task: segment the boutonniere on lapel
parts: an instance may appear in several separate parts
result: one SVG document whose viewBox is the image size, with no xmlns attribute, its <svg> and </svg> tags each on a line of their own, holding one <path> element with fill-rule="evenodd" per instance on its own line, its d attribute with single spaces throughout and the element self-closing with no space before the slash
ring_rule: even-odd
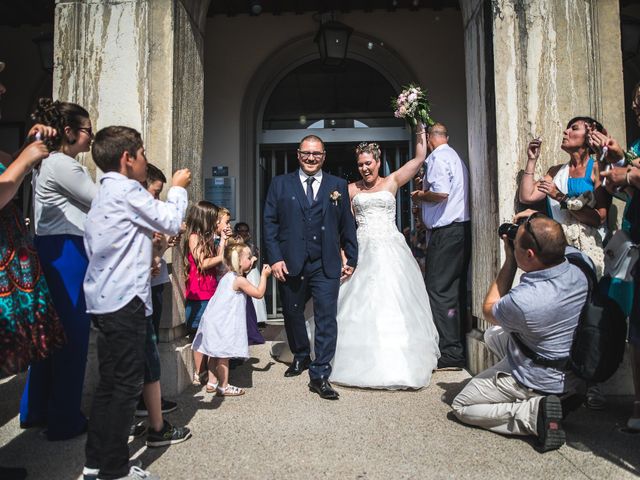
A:
<svg viewBox="0 0 640 480">
<path fill-rule="evenodd" d="M 341 199 L 341 193 L 337 191 L 333 191 L 330 195 L 330 200 L 331 200 L 333 204 L 337 206 Z"/>
</svg>

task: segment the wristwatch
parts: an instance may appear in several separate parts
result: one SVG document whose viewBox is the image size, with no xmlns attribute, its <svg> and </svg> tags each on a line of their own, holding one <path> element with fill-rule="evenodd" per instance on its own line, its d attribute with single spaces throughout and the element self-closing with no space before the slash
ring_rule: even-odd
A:
<svg viewBox="0 0 640 480">
<path fill-rule="evenodd" d="M 559 204 L 561 209 L 567 209 L 567 201 L 568 197 L 565 193 L 565 195 L 563 195 L 562 199 L 558 201 Z"/>
</svg>

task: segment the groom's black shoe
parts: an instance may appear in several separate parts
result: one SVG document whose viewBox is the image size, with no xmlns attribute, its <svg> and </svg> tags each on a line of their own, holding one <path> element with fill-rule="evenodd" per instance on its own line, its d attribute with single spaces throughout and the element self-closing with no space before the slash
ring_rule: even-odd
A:
<svg viewBox="0 0 640 480">
<path fill-rule="evenodd" d="M 312 359 L 308 356 L 302 359 L 294 359 L 290 366 L 285 372 L 284 377 L 290 377 L 297 376 L 303 373 L 304 370 L 308 369 Z"/>
<path fill-rule="evenodd" d="M 339 399 L 339 394 L 332 387 L 328 380 L 323 378 L 317 379 L 311 379 L 308 385 L 310 390 L 320 395 L 320 397 L 324 399 L 335 400 Z"/>
</svg>

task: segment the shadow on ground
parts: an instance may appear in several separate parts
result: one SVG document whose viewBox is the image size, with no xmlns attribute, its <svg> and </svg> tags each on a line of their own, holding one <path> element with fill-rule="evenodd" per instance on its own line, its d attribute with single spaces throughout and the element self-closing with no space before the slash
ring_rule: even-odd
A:
<svg viewBox="0 0 640 480">
<path fill-rule="evenodd" d="M 610 462 L 632 474 L 640 475 L 640 433 L 629 432 L 626 428 L 626 422 L 632 412 L 632 397 L 624 396 L 614 396 L 608 398 L 608 402 L 605 410 L 599 411 L 590 410 L 583 406 L 570 414 L 563 422 L 567 438 L 567 448 L 582 452 L 589 452 Z M 448 405 L 452 403 L 455 397 L 464 387 L 469 380 L 458 383 L 450 383 L 440 382 L 436 384 L 443 390 L 442 401 Z M 534 448 L 536 444 L 534 437 L 511 437 L 515 441 L 524 441 Z M 447 416 L 450 421 L 462 424 L 455 416 L 452 411 Z M 478 428 L 471 426 L 466 426 L 470 428 Z"/>
</svg>

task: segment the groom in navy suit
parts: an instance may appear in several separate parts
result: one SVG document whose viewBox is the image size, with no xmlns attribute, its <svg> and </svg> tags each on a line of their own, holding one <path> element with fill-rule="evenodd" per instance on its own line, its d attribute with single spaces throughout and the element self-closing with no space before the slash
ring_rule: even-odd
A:
<svg viewBox="0 0 640 480">
<path fill-rule="evenodd" d="M 295 359 L 284 376 L 297 376 L 309 367 L 310 382 L 308 387 L 325 399 L 338 399 L 338 394 L 331 386 L 328 380 L 331 373 L 331 362 L 335 353 L 337 334 L 336 314 L 340 280 L 353 274 L 357 261 L 357 244 L 355 222 L 351 211 L 347 181 L 321 171 L 326 153 L 321 139 L 313 134 L 302 139 L 297 153 L 300 169 L 292 173 L 274 177 L 270 185 L 264 209 L 264 234 L 267 258 L 272 267 L 273 276 L 278 279 L 288 342 Z M 311 362 L 310 347 L 305 324 L 304 309 L 308 298 L 313 298 L 315 329 L 315 360 Z M 341 247 L 346 257 L 346 264 L 342 262 Z"/>
</svg>

